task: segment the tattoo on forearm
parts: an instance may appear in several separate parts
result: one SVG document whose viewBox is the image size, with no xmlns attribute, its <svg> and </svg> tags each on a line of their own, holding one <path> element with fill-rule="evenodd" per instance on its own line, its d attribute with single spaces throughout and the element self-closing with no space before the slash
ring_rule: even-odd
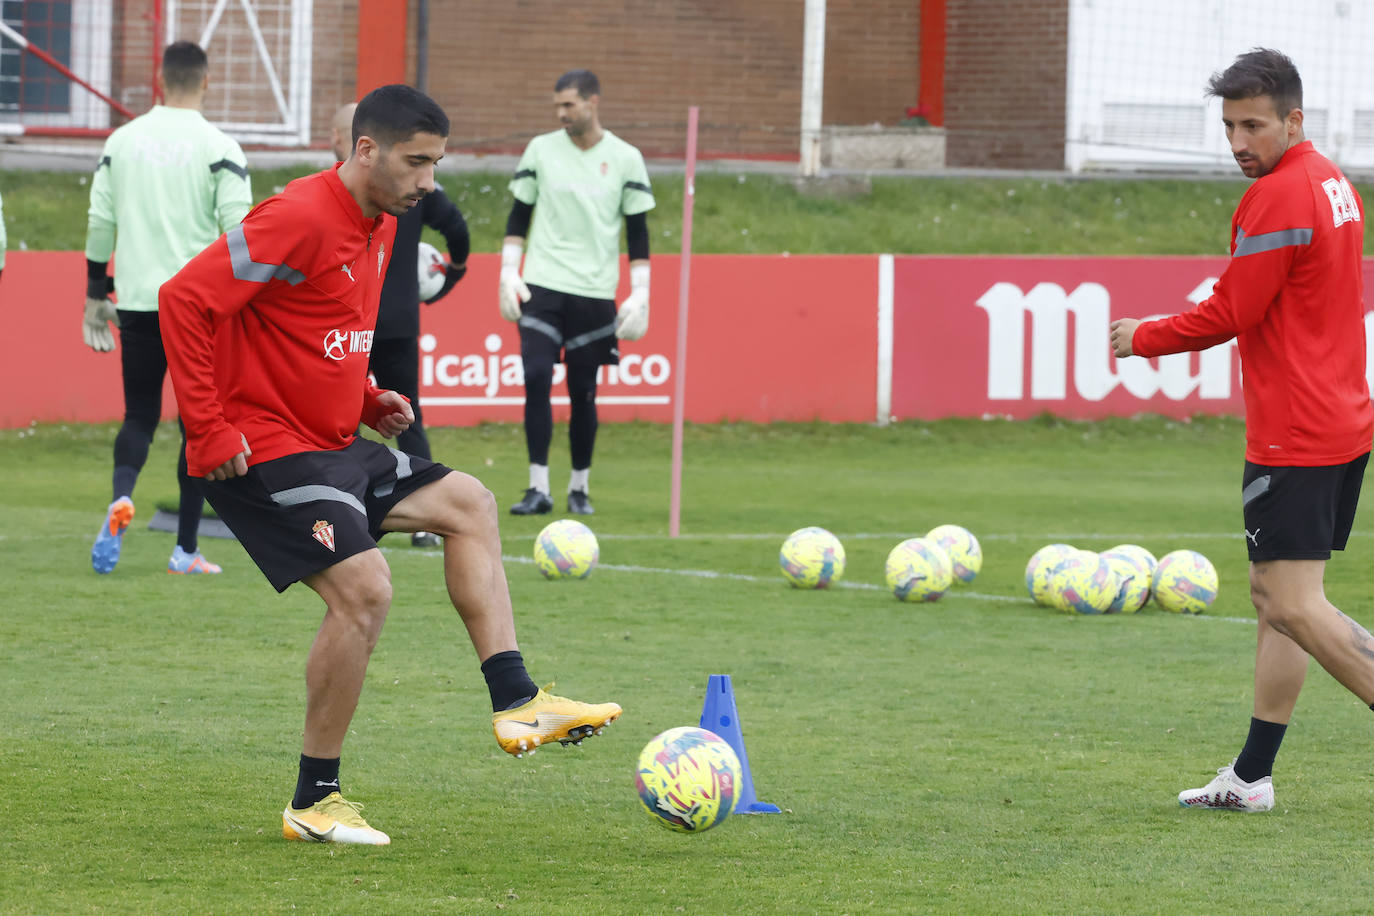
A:
<svg viewBox="0 0 1374 916">
<path fill-rule="evenodd" d="M 1361 654 L 1374 661 L 1374 637 L 1362 626 L 1342 612 L 1337 610 L 1338 615 L 1345 620 L 1350 628 L 1352 643 Z"/>
</svg>

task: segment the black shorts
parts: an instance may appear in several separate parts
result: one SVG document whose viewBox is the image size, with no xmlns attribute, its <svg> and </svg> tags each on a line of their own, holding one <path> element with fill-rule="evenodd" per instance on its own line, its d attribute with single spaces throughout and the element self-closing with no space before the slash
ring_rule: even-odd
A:
<svg viewBox="0 0 1374 916">
<path fill-rule="evenodd" d="M 522 315 L 519 321 L 522 358 L 526 360 L 545 358 L 551 363 L 564 362 L 570 365 L 614 365 L 619 363 L 618 340 L 615 336 L 616 305 L 613 299 L 600 299 L 561 292 L 531 285 L 531 299 L 522 305 Z"/>
<path fill-rule="evenodd" d="M 253 465 L 245 476 L 204 483 L 204 495 L 275 588 L 283 592 L 289 585 L 353 555 L 377 546 L 383 520 L 401 499 L 450 473 L 449 468 L 360 437 L 344 449 L 333 451 L 304 452 Z"/>
<path fill-rule="evenodd" d="M 1367 453 L 1345 464 L 1308 467 L 1272 467 L 1246 462 L 1244 467 L 1242 500 L 1249 561 L 1329 559 L 1332 550 L 1344 550 L 1352 527 L 1368 457 Z"/>
</svg>

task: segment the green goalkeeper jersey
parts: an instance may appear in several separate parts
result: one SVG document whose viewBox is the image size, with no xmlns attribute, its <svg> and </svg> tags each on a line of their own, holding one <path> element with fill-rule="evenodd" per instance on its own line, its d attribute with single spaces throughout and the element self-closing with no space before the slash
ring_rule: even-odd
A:
<svg viewBox="0 0 1374 916">
<path fill-rule="evenodd" d="M 238 224 L 252 206 L 251 189 L 246 159 L 239 145 L 193 109 L 159 105 L 113 132 L 105 143 L 91 186 L 86 258 L 103 263 L 115 254 L 115 285 L 119 309 L 156 311 L 159 287 L 226 230 Z"/>
<path fill-rule="evenodd" d="M 589 150 L 579 149 L 563 129 L 532 138 L 525 151 L 509 188 L 515 198 L 534 207 L 523 270 L 524 282 L 567 293 L 605 299 L 614 297 L 619 277 L 619 258 L 622 217 L 650 211 L 655 205 L 644 161 L 638 150 L 609 131 Z"/>
</svg>

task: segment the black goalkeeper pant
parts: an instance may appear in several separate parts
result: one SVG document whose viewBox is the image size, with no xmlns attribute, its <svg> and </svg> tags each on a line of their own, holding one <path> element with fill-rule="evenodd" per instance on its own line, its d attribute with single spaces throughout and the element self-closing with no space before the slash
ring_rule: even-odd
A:
<svg viewBox="0 0 1374 916">
<path fill-rule="evenodd" d="M 118 309 L 120 324 L 119 345 L 125 409 L 123 422 L 114 443 L 113 499 L 131 495 L 138 477 L 146 462 L 162 411 L 162 395 L 167 366 L 159 325 L 158 313 Z M 198 531 L 204 500 L 199 479 L 190 477 L 187 470 L 185 428 L 179 422 L 182 438 L 177 467 L 177 474 L 180 491 L 177 542 L 186 552 L 193 553 L 198 549 Z"/>
</svg>

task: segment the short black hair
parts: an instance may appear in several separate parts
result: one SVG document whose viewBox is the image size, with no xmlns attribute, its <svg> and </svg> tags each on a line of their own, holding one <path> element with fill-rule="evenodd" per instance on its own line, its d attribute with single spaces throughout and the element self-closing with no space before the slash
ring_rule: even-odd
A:
<svg viewBox="0 0 1374 916">
<path fill-rule="evenodd" d="M 205 51 L 193 41 L 181 40 L 168 45 L 163 52 L 161 67 L 162 76 L 167 89 L 174 91 L 185 91 L 198 89 L 208 72 L 208 58 Z"/>
<path fill-rule="evenodd" d="M 1263 96 L 1271 97 L 1280 118 L 1286 118 L 1291 110 L 1302 107 L 1303 97 L 1301 78 L 1292 60 L 1279 51 L 1265 48 L 1255 48 L 1238 56 L 1227 70 L 1213 74 L 1208 85 L 1208 95 L 1230 100 L 1248 99 Z"/>
<path fill-rule="evenodd" d="M 587 69 L 574 69 L 563 74 L 557 81 L 554 88 L 557 93 L 569 88 L 576 88 L 580 96 L 585 99 L 593 95 L 600 95 L 600 84 L 596 75 Z"/>
<path fill-rule="evenodd" d="M 359 101 L 352 120 L 352 141 L 355 148 L 360 137 L 369 136 L 385 148 L 409 141 L 416 133 L 429 133 L 445 138 L 449 136 L 450 122 L 444 111 L 432 98 L 412 87 L 402 84 L 391 84 L 372 90 Z"/>
</svg>

